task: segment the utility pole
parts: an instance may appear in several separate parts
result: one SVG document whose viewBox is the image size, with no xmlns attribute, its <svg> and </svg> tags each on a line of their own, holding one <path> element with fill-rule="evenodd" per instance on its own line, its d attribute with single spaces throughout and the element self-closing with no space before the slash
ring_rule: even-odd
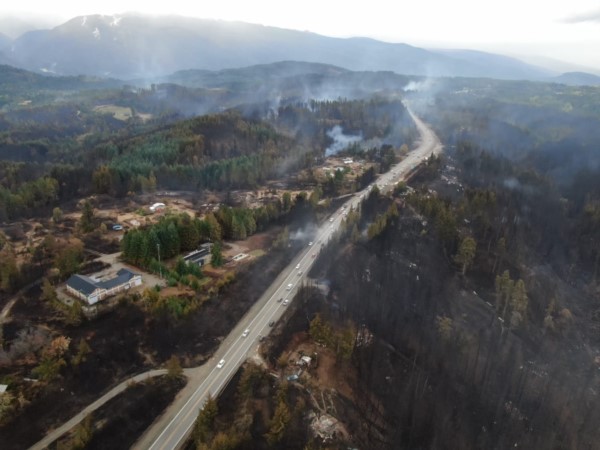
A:
<svg viewBox="0 0 600 450">
<path fill-rule="evenodd" d="M 157 243 L 158 262 L 159 264 L 159 278 L 163 279 L 162 278 L 162 268 L 160 262 L 160 243 Z"/>
</svg>

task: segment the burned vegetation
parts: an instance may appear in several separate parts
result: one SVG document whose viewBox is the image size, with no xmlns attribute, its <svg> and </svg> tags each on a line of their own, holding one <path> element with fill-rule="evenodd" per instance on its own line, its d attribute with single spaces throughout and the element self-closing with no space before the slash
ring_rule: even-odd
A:
<svg viewBox="0 0 600 450">
<path fill-rule="evenodd" d="M 197 448 L 214 448 L 229 435 L 232 448 L 361 448 L 384 449 L 411 448 L 595 448 L 600 410 L 596 400 L 600 389 L 598 337 L 595 315 L 598 302 L 593 261 L 586 257 L 565 259 L 580 238 L 571 232 L 579 225 L 561 205 L 566 201 L 544 188 L 546 181 L 480 150 L 474 152 L 466 145 L 442 159 L 432 159 L 408 186 L 400 185 L 390 198 L 373 191 L 362 204 L 360 213 L 349 215 L 335 243 L 328 245 L 310 275 L 316 282 L 298 293 L 286 325 L 261 346 L 266 363 L 244 367 L 237 384 L 219 399 L 208 435 L 196 440 Z M 521 190 L 503 182 L 508 175 L 519 181 Z M 302 367 L 302 355 L 318 363 L 316 367 Z M 255 380 L 254 388 L 244 389 L 249 378 Z M 548 239 L 558 234 L 562 240 L 553 244 Z M 336 432 L 322 434 L 325 424 Z"/>
</svg>

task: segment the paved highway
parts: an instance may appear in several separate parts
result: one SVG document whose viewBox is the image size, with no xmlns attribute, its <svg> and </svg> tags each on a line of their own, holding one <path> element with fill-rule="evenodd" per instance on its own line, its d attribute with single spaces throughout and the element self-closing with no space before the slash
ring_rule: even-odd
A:
<svg viewBox="0 0 600 450">
<path fill-rule="evenodd" d="M 393 189 L 394 184 L 404 179 L 406 175 L 433 153 L 437 155 L 442 149 L 442 145 L 433 131 L 411 112 L 421 137 L 417 148 L 410 152 L 405 159 L 391 168 L 389 172 L 380 176 L 376 181 L 362 191 L 355 194 L 318 229 L 312 241 L 280 275 L 246 315 L 222 344 L 211 361 L 205 377 L 197 382 L 198 386 L 184 403 L 175 415 L 170 417 L 166 426 L 159 420 L 155 425 L 162 428 L 151 427 L 134 448 L 149 448 L 153 450 L 169 450 L 176 449 L 183 445 L 190 432 L 200 409 L 210 394 L 215 397 L 219 394 L 257 345 L 260 337 L 268 334 L 272 326 L 284 312 L 286 300 L 290 303 L 299 286 L 317 257 L 322 243 L 326 243 L 338 228 L 348 208 L 358 206 L 362 199 L 376 183 L 383 192 Z"/>
</svg>

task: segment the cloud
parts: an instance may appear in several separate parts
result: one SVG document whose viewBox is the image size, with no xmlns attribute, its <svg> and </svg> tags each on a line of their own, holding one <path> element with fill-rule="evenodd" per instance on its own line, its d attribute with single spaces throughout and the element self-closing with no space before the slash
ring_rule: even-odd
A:
<svg viewBox="0 0 600 450">
<path fill-rule="evenodd" d="M 575 24 L 587 22 L 596 22 L 600 23 L 600 9 L 598 10 L 592 11 L 568 17 L 562 20 L 562 22 L 571 24 Z"/>
</svg>

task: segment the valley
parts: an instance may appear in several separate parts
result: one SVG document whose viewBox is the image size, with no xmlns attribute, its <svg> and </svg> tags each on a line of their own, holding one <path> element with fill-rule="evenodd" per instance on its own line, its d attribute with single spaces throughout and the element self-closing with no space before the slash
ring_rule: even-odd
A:
<svg viewBox="0 0 600 450">
<path fill-rule="evenodd" d="M 476 50 L 436 49 L 359 37 L 342 38 L 274 26 L 190 17 L 128 13 L 76 15 L 56 27 L 9 37 L 0 34 L 0 172 L 0 443 L 8 449 L 314 449 L 596 449 L 600 358 L 600 92 L 596 75 L 575 71 L 562 73 L 507 56 Z M 564 28 L 583 26 L 573 19 L 560 21 Z"/>
</svg>

